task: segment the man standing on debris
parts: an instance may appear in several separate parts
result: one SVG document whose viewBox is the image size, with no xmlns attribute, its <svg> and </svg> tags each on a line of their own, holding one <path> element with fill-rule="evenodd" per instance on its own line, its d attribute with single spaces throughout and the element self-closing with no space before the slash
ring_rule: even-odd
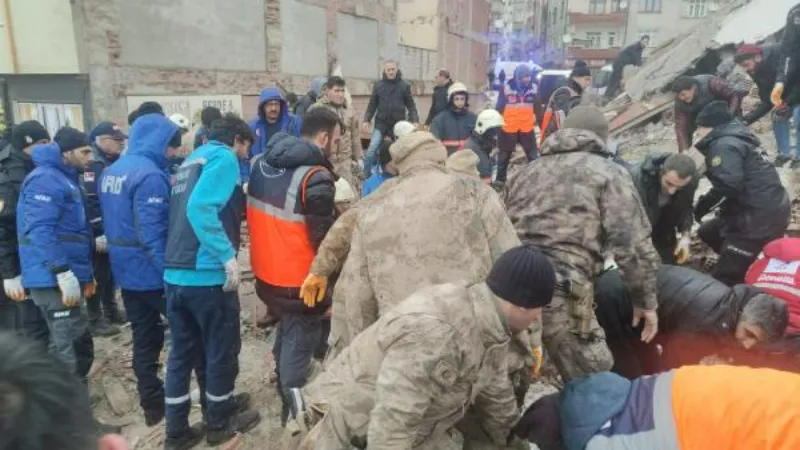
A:
<svg viewBox="0 0 800 450">
<path fill-rule="evenodd" d="M 332 329 L 331 348 L 340 349 L 399 302 L 419 288 L 436 283 L 463 280 L 474 282 L 485 279 L 495 261 L 502 253 L 520 243 L 497 195 L 480 180 L 468 180 L 450 173 L 445 169 L 446 149 L 430 132 L 417 131 L 400 138 L 391 148 L 392 160 L 399 172 L 393 187 L 368 207 L 360 210 L 352 240 L 351 249 L 338 282 L 333 316 L 343 314 L 348 327 L 344 336 Z M 403 245 L 386 245 L 399 240 Z"/>
<path fill-rule="evenodd" d="M 648 47 L 650 40 L 649 35 L 644 35 L 635 43 L 622 50 L 612 64 L 612 72 L 606 89 L 605 96 L 606 100 L 613 100 L 616 96 L 619 90 L 624 72 L 624 68 L 629 65 L 640 66 L 644 63 L 642 57 L 644 49 Z"/>
<path fill-rule="evenodd" d="M 748 267 L 755 260 L 765 244 L 783 235 L 790 220 L 790 204 L 789 197 L 774 166 L 763 159 L 760 153 L 760 140 L 746 127 L 732 116 L 725 102 L 715 101 L 706 106 L 699 114 L 697 120 L 699 140 L 694 146 L 705 156 L 706 174 L 712 185 L 711 190 L 699 199 L 694 210 L 694 217 L 698 222 L 722 202 L 718 216 L 702 224 L 698 232 L 699 237 L 721 256 L 712 272 L 714 277 L 730 286 L 743 282 Z"/>
<path fill-rule="evenodd" d="M 614 357 L 614 372 L 629 378 L 656 373 L 686 365 L 697 364 L 705 357 L 736 347 L 749 350 L 757 346 L 782 339 L 789 319 L 788 309 L 785 302 L 754 287 L 740 284 L 731 288 L 710 276 L 686 267 L 663 265 L 659 269 L 657 295 L 658 300 L 659 334 L 653 342 L 648 344 L 640 342 L 641 330 L 631 326 L 631 298 L 622 280 L 619 270 L 608 270 L 597 280 L 595 293 L 596 313 L 600 324 L 603 328 Z"/>
<path fill-rule="evenodd" d="M 498 162 L 497 173 L 495 182 L 498 188 L 505 184 L 507 178 L 508 166 L 517 144 L 521 145 L 529 162 L 538 157 L 538 150 L 536 141 L 535 130 L 537 122 L 535 111 L 535 106 L 538 102 L 538 85 L 533 78 L 534 74 L 530 67 L 524 63 L 518 65 L 515 70 L 513 79 L 505 83 L 505 74 L 501 72 L 500 81 L 500 89 L 496 109 L 504 116 L 504 125 L 498 140 Z"/>
<path fill-rule="evenodd" d="M 106 169 L 100 181 L 100 196 L 109 256 L 114 278 L 120 286 L 123 300 L 133 330 L 133 369 L 137 379 L 137 389 L 147 426 L 154 426 L 164 418 L 164 386 L 158 375 L 158 362 L 164 343 L 164 327 L 161 316 L 166 314 L 166 301 L 163 288 L 164 258 L 169 222 L 170 178 L 165 171 L 169 164 L 169 158 L 181 148 L 181 132 L 171 120 L 159 114 L 148 114 L 138 118 L 131 130 L 131 136 L 128 151 L 121 159 Z"/>
<path fill-rule="evenodd" d="M 418 289 L 366 330 L 313 381 L 296 396 L 305 400 L 294 403 L 305 408 L 297 422 L 315 427 L 305 436 L 298 429 L 292 449 L 347 448 L 352 443 L 358 448 L 380 448 L 454 449 L 462 447 L 464 438 L 454 427 L 463 417 L 468 405 L 474 407 L 480 426 L 488 435 L 494 448 L 506 448 L 510 440 L 509 433 L 519 414 L 506 368 L 509 344 L 512 334 L 525 330 L 540 318 L 542 308 L 550 303 L 556 283 L 554 269 L 546 256 L 531 247 L 519 246 L 507 251 L 498 259 L 484 281 L 465 281 L 432 285 Z"/>
<path fill-rule="evenodd" d="M 449 71 L 442 68 L 437 71 L 437 75 L 435 78 L 436 84 L 432 97 L 431 107 L 429 111 L 428 116 L 425 122 L 425 126 L 430 127 L 431 124 L 436 116 L 441 112 L 447 109 L 449 98 L 448 90 L 453 83 Z"/>
<path fill-rule="evenodd" d="M 743 117 L 744 124 L 749 125 L 759 120 L 767 114 L 772 112 L 773 129 L 780 156 L 774 162 L 780 166 L 791 160 L 791 143 L 790 120 L 794 118 L 796 130 L 800 130 L 800 89 L 796 88 L 797 83 L 789 83 L 783 88 L 778 90 L 781 96 L 772 96 L 779 76 L 781 60 L 781 51 L 778 45 L 768 45 L 758 46 L 746 44 L 738 48 L 735 60 L 741 66 L 750 74 L 758 88 L 760 103 L 748 114 Z M 800 167 L 800 141 L 799 139 L 792 167 Z M 773 97 L 777 101 L 778 105 L 773 105 Z"/>
<path fill-rule="evenodd" d="M 4 295 L 0 302 L 0 328 L 14 331 L 36 340 L 45 345 L 49 344 L 48 327 L 40 310 L 26 294 L 22 281 L 19 254 L 17 219 L 17 206 L 24 179 L 34 168 L 34 163 L 31 157 L 33 151 L 37 145 L 50 143 L 50 136 L 46 129 L 37 121 L 26 121 L 11 127 L 10 143 L 0 150 L 0 212 L 0 274 L 3 278 Z"/>
<path fill-rule="evenodd" d="M 254 159 L 248 193 L 247 217 L 251 240 L 250 254 L 258 297 L 266 304 L 271 313 L 280 319 L 273 349 L 278 377 L 278 386 L 283 402 L 283 422 L 288 418 L 290 400 L 289 390 L 303 386 L 307 381 L 309 366 L 322 333 L 322 317 L 330 305 L 329 296 L 307 303 L 300 297 L 300 289 L 309 272 L 318 248 L 335 220 L 335 198 L 334 175 L 327 159 L 338 145 L 343 127 L 338 115 L 328 107 L 310 109 L 304 118 L 300 138 L 278 133 L 271 141 L 267 153 Z"/>
<path fill-rule="evenodd" d="M 362 132 L 369 132 L 370 124 L 374 116 L 375 122 L 367 152 L 364 161 L 364 172 L 370 174 L 377 163 L 377 150 L 383 138 L 392 132 L 396 122 L 407 120 L 416 125 L 419 121 L 418 114 L 411 90 L 411 86 L 402 78 L 397 62 L 390 60 L 385 62 L 382 79 L 375 83 L 362 126 Z"/>
<path fill-rule="evenodd" d="M 622 269 L 626 286 L 632 293 L 634 326 L 644 319 L 643 340 L 648 342 L 654 338 L 658 330 L 655 288 L 658 256 L 650 240 L 650 226 L 629 174 L 611 159 L 611 154 L 607 148 L 608 122 L 597 107 L 581 106 L 572 111 L 559 131 L 549 138 L 537 163 L 525 166 L 507 185 L 505 204 L 509 215 L 523 243 L 536 246 L 551 258 L 559 274 L 559 281 L 552 305 L 543 314 L 543 343 L 565 381 L 610 369 L 613 362 L 603 331 L 594 315 L 593 285 L 607 256 L 613 257 Z"/>
<path fill-rule="evenodd" d="M 356 195 L 360 198 L 361 186 L 361 176 L 362 172 L 360 165 L 364 153 L 361 144 L 359 122 L 352 105 L 347 103 L 345 79 L 338 76 L 332 76 L 326 82 L 324 95 L 309 110 L 319 107 L 326 107 L 336 113 L 342 123 L 341 138 L 328 157 L 336 175 L 345 179 L 355 191 Z"/>
<path fill-rule="evenodd" d="M 687 155 L 677 154 L 648 155 L 645 161 L 629 168 L 632 177 L 652 228 L 652 241 L 664 264 L 683 264 L 687 262 L 690 254 L 691 230 L 693 223 L 693 208 L 694 196 L 698 181 L 696 165 L 693 159 Z"/>
<path fill-rule="evenodd" d="M 165 385 L 166 423 L 165 450 L 189 449 L 201 441 L 204 428 L 208 444 L 214 446 L 223 444 L 240 432 L 246 432 L 259 424 L 260 416 L 257 411 L 245 411 L 250 399 L 233 396 L 238 370 L 238 357 L 241 346 L 238 288 L 240 277 L 240 268 L 237 260 L 244 203 L 244 197 L 237 168 L 239 158 L 245 158 L 254 139 L 247 124 L 236 115 L 228 114 L 213 123 L 207 143 L 189 155 L 176 174 L 170 200 L 168 241 L 165 252 L 165 288 L 167 299 L 167 313 L 171 334 L 171 344 Z M 196 375 L 201 394 L 205 425 L 188 426 L 191 407 L 190 384 L 192 369 Z"/>
<path fill-rule="evenodd" d="M 672 92 L 676 94 L 674 110 L 675 126 L 679 152 L 684 152 L 691 147 L 693 135 L 696 129 L 695 122 L 698 114 L 707 105 L 713 101 L 725 101 L 728 105 L 730 113 L 737 117 L 740 113 L 742 94 L 738 92 L 722 78 L 709 75 L 698 75 L 693 77 L 687 76 L 681 76 L 674 81 L 671 87 Z"/>
<path fill-rule="evenodd" d="M 477 118 L 476 114 L 469 110 L 469 95 L 467 87 L 463 83 L 457 82 L 452 84 L 448 90 L 448 101 L 446 109 L 438 114 L 431 124 L 431 133 L 442 141 L 447 150 L 449 155 L 463 148 L 475 127 L 475 123 Z"/>
<path fill-rule="evenodd" d="M 591 86 L 592 78 L 591 72 L 585 61 L 577 60 L 568 81 L 553 92 L 548 102 L 542 123 L 542 129 L 541 144 L 543 145 L 545 139 L 554 132 L 561 128 L 561 125 L 572 109 L 580 105 L 585 90 Z"/>
<path fill-rule="evenodd" d="M 93 160 L 89 168 L 82 175 L 82 185 L 86 194 L 88 220 L 91 225 L 95 242 L 93 260 L 94 277 L 96 284 L 95 294 L 87 299 L 90 330 L 94 336 L 109 336 L 119 334 L 120 330 L 117 325 L 123 324 L 128 321 L 116 303 L 116 287 L 107 250 L 107 237 L 105 233 L 100 201 L 100 181 L 104 170 L 120 157 L 127 137 L 114 122 L 104 121 L 95 126 L 88 136 L 93 152 Z"/>
</svg>

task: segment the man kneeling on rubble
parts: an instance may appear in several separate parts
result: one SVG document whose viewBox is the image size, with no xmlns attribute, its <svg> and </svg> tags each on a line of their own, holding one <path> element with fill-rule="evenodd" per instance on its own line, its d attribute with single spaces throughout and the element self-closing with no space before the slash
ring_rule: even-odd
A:
<svg viewBox="0 0 800 450">
<path fill-rule="evenodd" d="M 283 448 L 298 449 L 343 449 L 352 444 L 361 449 L 369 448 L 462 449 L 463 437 L 454 427 L 471 404 L 475 408 L 481 425 L 496 447 L 507 447 L 511 428 L 518 418 L 518 410 L 506 366 L 509 342 L 512 334 L 523 330 L 540 318 L 542 308 L 550 303 L 555 287 L 556 278 L 553 266 L 545 255 L 532 247 L 518 246 L 504 253 L 494 265 L 486 281 L 477 284 L 449 283 L 422 288 L 402 302 L 361 333 L 317 378 L 296 394 L 296 405 L 308 405 L 287 427 L 287 439 Z"/>
<path fill-rule="evenodd" d="M 736 341 L 744 350 L 750 350 L 758 344 L 781 340 L 788 325 L 788 308 L 785 302 L 751 286 L 740 284 L 731 288 L 709 276 L 686 267 L 663 265 L 658 270 L 657 277 L 658 319 L 660 331 L 655 340 L 648 345 L 641 341 L 641 329 L 632 327 L 632 301 L 618 270 L 608 270 L 596 281 L 595 294 L 597 320 L 604 329 L 615 362 L 613 371 L 629 378 L 645 375 L 700 362 L 702 358 L 736 347 Z M 661 345 L 662 351 L 659 356 L 656 344 Z"/>
<path fill-rule="evenodd" d="M 527 410 L 514 430 L 516 434 L 536 444 L 540 450 L 602 450 L 613 449 L 668 450 L 704 449 L 725 450 L 739 449 L 784 450 L 800 448 L 800 433 L 795 432 L 800 424 L 800 375 L 774 370 L 719 365 L 715 366 L 688 366 L 655 376 L 642 377 L 631 381 L 609 372 L 599 373 L 568 383 L 563 391 L 542 397 Z"/>
</svg>

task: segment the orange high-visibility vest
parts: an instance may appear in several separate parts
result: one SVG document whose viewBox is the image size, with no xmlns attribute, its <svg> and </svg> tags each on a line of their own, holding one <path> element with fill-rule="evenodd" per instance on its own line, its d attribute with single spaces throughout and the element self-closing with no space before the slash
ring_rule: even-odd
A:
<svg viewBox="0 0 800 450">
<path fill-rule="evenodd" d="M 308 178 L 314 173 L 325 169 L 319 166 L 302 166 L 292 169 L 273 168 L 258 158 L 254 163 L 248 186 L 247 219 L 251 242 L 250 248 L 252 269 L 257 279 L 274 286 L 295 288 L 300 287 L 308 274 L 316 253 L 311 243 L 305 216 L 302 212 L 305 201 L 305 191 Z M 304 204 L 297 204 L 298 196 Z"/>
</svg>

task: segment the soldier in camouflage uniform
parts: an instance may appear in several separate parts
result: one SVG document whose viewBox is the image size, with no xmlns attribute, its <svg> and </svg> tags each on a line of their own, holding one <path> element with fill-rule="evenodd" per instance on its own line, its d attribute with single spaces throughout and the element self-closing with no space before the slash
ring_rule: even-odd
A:
<svg viewBox="0 0 800 450">
<path fill-rule="evenodd" d="M 337 76 L 328 77 L 325 87 L 324 94 L 309 110 L 318 107 L 327 107 L 336 113 L 344 125 L 342 129 L 341 138 L 338 145 L 333 151 L 329 159 L 337 175 L 347 180 L 359 197 L 361 192 L 361 171 L 359 163 L 363 156 L 360 137 L 360 124 L 353 108 L 347 104 L 344 79 Z"/>
<path fill-rule="evenodd" d="M 555 272 L 547 257 L 537 250 L 520 246 L 510 250 L 498 260 L 485 282 L 475 284 L 451 283 L 425 287 L 403 301 L 362 333 L 313 381 L 303 389 L 302 396 L 307 406 L 287 428 L 285 448 L 339 450 L 354 445 L 358 448 L 393 449 L 462 449 L 463 437 L 454 427 L 469 407 L 476 409 L 481 426 L 491 438 L 494 448 L 505 448 L 509 443 L 509 431 L 518 419 L 518 411 L 506 366 L 510 335 L 528 328 L 552 297 L 555 286 Z"/>
<path fill-rule="evenodd" d="M 518 245 L 519 241 L 498 197 L 479 180 L 462 177 L 448 172 L 444 167 L 446 149 L 431 133 L 419 131 L 402 137 L 391 147 L 392 159 L 400 174 L 394 187 L 368 207 L 359 211 L 348 257 L 338 281 L 336 297 L 345 301 L 334 304 L 333 315 L 343 314 L 347 321 L 347 331 L 337 336 L 332 332 L 330 342 L 333 350 L 338 351 L 387 311 L 419 288 L 439 283 L 466 280 L 474 283 L 485 279 L 494 261 L 504 252 Z"/>
<path fill-rule="evenodd" d="M 627 289 L 633 293 L 635 317 L 645 319 L 645 339 L 652 339 L 657 329 L 655 280 L 659 257 L 650 240 L 650 225 L 630 177 L 624 168 L 613 162 L 605 143 L 608 131 L 608 122 L 596 107 L 582 106 L 575 109 L 565 122 L 564 127 L 545 141 L 540 159 L 527 166 L 507 184 L 506 203 L 508 213 L 523 243 L 535 245 L 551 258 L 559 274 L 559 283 L 552 304 L 544 310 L 542 341 L 565 381 L 612 369 L 613 360 L 593 311 L 593 282 L 600 272 L 606 255 L 612 255 L 621 269 Z"/>
</svg>

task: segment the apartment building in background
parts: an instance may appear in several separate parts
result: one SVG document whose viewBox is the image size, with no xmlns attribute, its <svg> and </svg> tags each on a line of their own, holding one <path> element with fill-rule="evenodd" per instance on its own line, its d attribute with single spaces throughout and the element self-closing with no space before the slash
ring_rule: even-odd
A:
<svg viewBox="0 0 800 450">
<path fill-rule="evenodd" d="M 564 37 L 567 33 L 568 11 L 567 0 L 492 0 L 491 11 L 490 46 L 489 55 L 490 61 L 502 60 L 519 61 L 532 61 L 544 66 L 560 66 L 563 62 Z"/>
<path fill-rule="evenodd" d="M 168 114 L 181 113 L 194 120 L 203 106 L 212 105 L 241 114 L 246 118 L 254 117 L 259 90 L 270 85 L 303 95 L 309 89 L 311 78 L 327 74 L 334 64 L 340 64 L 357 108 L 362 114 L 373 84 L 380 76 L 384 60 L 399 60 L 404 78 L 410 82 L 422 115 L 428 107 L 436 68 L 447 67 L 475 91 L 485 83 L 491 0 L 262 0 L 149 0 L 145 2 L 122 0 L 4 0 L 0 5 L 0 94 L 6 119 L 17 123 L 30 118 L 42 121 L 51 131 L 68 124 L 85 130 L 98 120 L 108 119 L 126 123 L 127 114 L 145 100 L 159 100 Z"/>
<path fill-rule="evenodd" d="M 650 47 L 656 46 L 679 33 L 685 32 L 718 9 L 726 0 L 570 0 L 569 31 L 571 42 L 567 48 L 568 64 L 572 64 L 577 59 L 585 60 L 594 70 L 612 62 L 622 48 L 633 43 L 645 35 L 650 36 Z"/>
</svg>

